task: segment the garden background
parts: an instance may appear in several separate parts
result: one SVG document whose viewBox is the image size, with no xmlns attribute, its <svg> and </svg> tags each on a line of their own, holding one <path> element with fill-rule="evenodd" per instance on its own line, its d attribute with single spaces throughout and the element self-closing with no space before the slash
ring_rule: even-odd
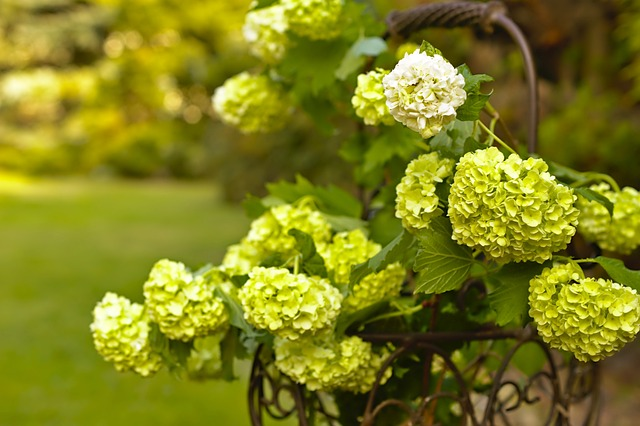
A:
<svg viewBox="0 0 640 426">
<path fill-rule="evenodd" d="M 165 372 L 152 380 L 117 373 L 93 350 L 89 328 L 92 307 L 106 291 L 113 291 L 140 302 L 140 287 L 155 260 L 167 257 L 194 267 L 221 259 L 226 246 L 238 240 L 249 226 L 238 203 L 247 193 L 262 194 L 264 183 L 301 174 L 318 183 L 339 183 L 348 176 L 348 167 L 336 154 L 340 141 L 317 131 L 309 118 L 299 114 L 286 130 L 270 136 L 244 136 L 220 124 L 212 110 L 209 96 L 225 79 L 255 64 L 242 41 L 242 20 L 249 4 L 247 0 L 199 0 L 186 3 L 174 0 L 0 0 L 0 339 L 0 425 L 99 425 L 248 424 L 244 382 L 181 383 Z M 582 170 L 593 169 L 612 174 L 622 186 L 640 186 L 640 0 L 513 0 L 505 2 L 531 41 L 541 78 L 542 114 L 540 151 L 544 156 Z M 488 38 L 468 30 L 430 31 L 424 33 L 455 65 L 466 61 L 474 72 L 492 74 L 501 88 L 492 100 L 519 138 L 524 134 L 525 92 L 518 53 L 501 34 Z M 640 343 L 634 343 L 605 364 L 605 424 L 635 424 L 640 378 L 636 368 Z M 381 20 L 390 9 L 405 9 L 421 2 L 408 0 L 370 0 Z M 631 254 L 630 265 L 640 269 L 640 253 Z"/>
</svg>

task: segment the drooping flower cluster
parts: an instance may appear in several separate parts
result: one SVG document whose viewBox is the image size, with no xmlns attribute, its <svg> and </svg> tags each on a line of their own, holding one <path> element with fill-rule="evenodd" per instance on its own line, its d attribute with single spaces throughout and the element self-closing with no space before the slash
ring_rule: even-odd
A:
<svg viewBox="0 0 640 426">
<path fill-rule="evenodd" d="M 338 341 L 331 336 L 324 335 L 319 337 L 294 341 L 276 338 L 274 343 L 275 359 L 275 364 L 278 369 L 298 383 L 305 384 L 308 390 L 320 390 L 329 391 L 337 389 L 358 393 L 366 393 L 371 389 L 376 380 L 376 376 L 384 361 L 387 353 L 377 354 L 372 351 L 371 344 L 363 341 L 358 336 L 346 337 Z M 387 369 L 381 379 L 382 385 L 391 375 L 391 369 Z"/>
<path fill-rule="evenodd" d="M 640 245 L 640 194 L 635 188 L 625 187 L 620 192 L 612 191 L 609 185 L 605 183 L 591 186 L 592 190 L 606 197 L 614 204 L 613 217 L 611 217 L 605 207 L 597 202 L 588 200 L 580 196 L 576 205 L 580 213 L 578 230 L 587 240 L 595 242 L 603 249 L 625 254 L 629 254 Z"/>
<path fill-rule="evenodd" d="M 440 132 L 445 125 L 453 121 L 456 116 L 456 109 L 463 105 L 466 99 L 467 95 L 464 89 L 465 83 L 464 77 L 442 56 L 437 54 L 431 56 L 417 50 L 403 57 L 391 72 L 383 78 L 384 93 L 387 99 L 387 105 L 391 114 L 395 119 L 411 129 L 419 133 L 424 138 L 428 138 Z"/>
<path fill-rule="evenodd" d="M 220 377 L 222 369 L 222 360 L 220 344 L 225 335 L 227 330 L 222 331 L 211 335 L 195 338 L 193 342 L 193 346 L 186 361 L 186 372 L 189 378 L 197 380 L 202 380 Z"/>
<path fill-rule="evenodd" d="M 338 285 L 344 285 L 348 284 L 352 267 L 367 260 L 380 251 L 381 247 L 380 245 L 368 239 L 362 230 L 356 229 L 349 232 L 341 232 L 336 234 L 333 238 L 331 244 L 319 247 L 319 251 L 324 260 L 328 272 L 334 283 Z"/>
<path fill-rule="evenodd" d="M 635 290 L 609 280 L 589 278 L 582 278 L 578 266 L 566 264 L 544 269 L 541 274 L 530 281 L 529 295 L 530 315 L 533 319 L 540 335 L 550 346 L 572 352 L 580 361 L 598 361 L 617 352 L 627 343 L 633 340 L 640 329 L 640 298 Z"/>
<path fill-rule="evenodd" d="M 392 263 L 379 272 L 367 275 L 354 285 L 351 291 L 343 302 L 343 312 L 353 312 L 367 307 L 379 301 L 399 295 L 406 275 L 406 270 L 400 263 Z"/>
<path fill-rule="evenodd" d="M 93 321 L 90 327 L 93 335 L 93 339 L 96 350 L 105 360 L 113 363 L 116 370 L 123 372 L 132 370 L 143 376 L 149 376 L 159 371 L 163 364 L 160 355 L 153 351 L 150 341 L 150 324 L 143 305 L 130 302 L 127 298 L 108 292 L 93 310 Z"/>
<path fill-rule="evenodd" d="M 286 16 L 288 20 L 290 29 L 298 35 L 314 40 L 325 40 L 332 39 L 339 35 L 341 29 L 340 22 L 343 5 L 343 0 L 281 0 L 280 4 L 284 7 Z"/>
<path fill-rule="evenodd" d="M 216 89 L 212 98 L 213 106 L 223 122 L 238 129 L 244 133 L 267 133 L 281 129 L 285 125 L 290 109 L 290 104 L 288 96 L 281 86 L 265 75 L 252 75 L 246 71 L 226 80 L 224 84 Z"/>
<path fill-rule="evenodd" d="M 284 6 L 277 4 L 271 6 L 249 11 L 246 16 L 243 28 L 243 34 L 245 39 L 248 43 L 250 52 L 264 62 L 270 64 L 275 64 L 281 61 L 289 44 L 289 40 L 286 34 L 288 27 L 288 22 L 286 18 Z"/>
<path fill-rule="evenodd" d="M 214 296 L 215 284 L 200 276 L 195 276 L 188 271 L 184 264 L 164 259 L 159 261 L 153 266 L 148 279 L 144 284 L 143 289 L 150 318 L 153 322 L 157 323 L 162 333 L 171 339 L 187 341 L 195 337 L 203 336 L 217 332 L 227 327 L 228 323 L 228 314 L 222 301 Z"/>
<path fill-rule="evenodd" d="M 439 206 L 440 200 L 436 193 L 436 186 L 452 175 L 455 163 L 452 159 L 441 158 L 437 152 L 433 152 L 420 156 L 409 163 L 404 176 L 396 188 L 396 216 L 402 220 L 403 225 L 407 230 L 414 231 L 429 228 L 429 224 L 432 219 L 443 214 L 443 210 Z"/>
<path fill-rule="evenodd" d="M 258 329 L 266 330 L 276 336 L 293 340 L 298 339 L 303 336 L 313 335 L 333 325 L 341 309 L 342 296 L 337 288 L 333 287 L 328 280 L 315 276 L 309 276 L 302 274 L 294 274 L 283 268 L 272 268 L 256 267 L 249 274 L 249 279 L 239 291 L 238 296 L 244 311 L 245 319 Z"/>
<path fill-rule="evenodd" d="M 295 206 L 286 204 L 273 207 L 252 222 L 249 233 L 243 241 L 252 245 L 267 254 L 279 253 L 283 258 L 292 254 L 296 243 L 295 238 L 287 234 L 292 229 L 297 229 L 310 235 L 317 245 L 323 244 L 329 241 L 331 237 L 331 227 L 322 214 L 308 206 Z"/>
<path fill-rule="evenodd" d="M 564 249 L 575 233 L 579 211 L 573 206 L 576 198 L 571 189 L 556 182 L 555 177 L 547 172 L 548 166 L 543 160 L 532 158 L 523 160 L 514 153 L 505 160 L 503 155 L 496 147 L 466 153 L 459 161 L 450 191 L 448 212 L 453 226 L 453 239 L 460 243 L 481 251 L 490 258 L 500 263 L 530 261 L 541 263 L 550 258 L 554 252 Z"/>
<path fill-rule="evenodd" d="M 382 81 L 383 77 L 387 75 L 389 71 L 381 69 L 376 69 L 364 74 L 357 75 L 357 85 L 353 98 L 352 96 L 351 102 L 357 116 L 363 119 L 365 124 L 375 126 L 380 124 L 391 125 L 396 122 L 387 107 L 386 98 Z"/>
</svg>

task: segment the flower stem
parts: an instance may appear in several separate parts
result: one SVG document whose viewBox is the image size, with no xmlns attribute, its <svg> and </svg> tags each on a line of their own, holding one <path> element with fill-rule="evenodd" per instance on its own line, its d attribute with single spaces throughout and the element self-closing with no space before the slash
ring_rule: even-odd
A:
<svg viewBox="0 0 640 426">
<path fill-rule="evenodd" d="M 483 123 L 479 120 L 477 120 L 477 122 L 480 126 L 486 133 L 503 147 L 510 152 L 517 155 L 517 153 L 507 144 L 503 141 L 489 128 Z"/>
</svg>

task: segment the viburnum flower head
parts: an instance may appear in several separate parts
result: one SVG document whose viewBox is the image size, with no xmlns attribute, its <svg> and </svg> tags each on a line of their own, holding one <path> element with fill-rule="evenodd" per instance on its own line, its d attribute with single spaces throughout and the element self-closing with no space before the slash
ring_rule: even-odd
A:
<svg viewBox="0 0 640 426">
<path fill-rule="evenodd" d="M 249 279 L 239 291 L 238 296 L 243 308 L 245 319 L 257 328 L 262 330 L 266 330 L 276 336 L 294 340 L 304 336 L 313 335 L 324 329 L 332 327 L 340 311 L 342 296 L 337 288 L 333 287 L 328 280 L 315 276 L 309 276 L 302 274 L 294 274 L 283 268 L 272 268 L 256 267 L 249 274 Z"/>
<path fill-rule="evenodd" d="M 220 283 L 212 282 L 200 276 L 195 276 L 181 263 L 164 259 L 157 262 L 150 272 L 149 277 L 143 286 L 145 301 L 151 320 L 158 324 L 161 332 L 171 339 L 186 341 L 220 331 L 228 326 L 229 317 L 223 302 L 214 295 L 215 285 Z M 222 276 L 214 273 L 213 277 L 218 278 Z"/>
<path fill-rule="evenodd" d="M 444 58 L 438 54 L 431 56 L 418 49 L 412 53 L 405 55 L 390 73 L 383 78 L 384 93 L 387 99 L 387 105 L 391 114 L 395 119 L 411 129 L 419 133 L 424 138 L 428 138 L 440 132 L 444 126 L 453 121 L 456 116 L 456 109 L 463 105 L 466 99 L 467 95 L 464 89 L 465 83 L 464 77 Z"/>
<path fill-rule="evenodd" d="M 243 243 L 250 244 L 262 253 L 263 258 L 273 254 L 278 253 L 284 258 L 295 254 L 296 239 L 287 233 L 292 229 L 297 229 L 310 235 L 317 246 L 330 242 L 331 234 L 331 227 L 322 214 L 308 205 L 295 205 L 283 204 L 272 208 L 253 221 Z"/>
<path fill-rule="evenodd" d="M 224 123 L 235 127 L 244 133 L 267 133 L 281 129 L 286 123 L 291 110 L 291 106 L 288 95 L 279 84 L 264 75 L 253 75 L 247 72 L 243 72 L 226 80 L 224 84 L 216 89 L 212 98 L 213 107 Z"/>
<path fill-rule="evenodd" d="M 149 319 L 146 314 L 143 305 L 133 303 L 124 297 L 108 292 L 93 310 L 93 321 L 90 327 L 93 337 L 94 344 L 97 351 L 105 360 L 113 363 L 116 370 L 123 372 L 132 370 L 145 377 L 154 374 L 163 366 L 161 356 L 152 349 L 149 337 L 150 331 Z"/>
<path fill-rule="evenodd" d="M 338 389 L 356 393 L 365 393 L 371 390 L 376 379 L 377 374 L 387 355 L 387 351 L 382 351 L 379 355 L 372 350 L 371 344 L 356 336 L 345 337 L 337 341 L 332 334 L 326 333 L 318 337 L 302 339 L 294 341 L 278 338 L 274 340 L 275 365 L 281 372 L 287 375 L 296 382 L 305 385 L 310 390 L 332 391 Z M 387 381 L 393 371 L 389 368 L 382 377 L 381 385 Z"/>
<path fill-rule="evenodd" d="M 246 16 L 244 25 L 242 30 L 245 39 L 248 43 L 250 52 L 264 62 L 270 64 L 275 64 L 281 61 L 289 44 L 289 40 L 286 34 L 288 27 L 288 23 L 283 5 L 275 4 L 271 6 L 249 11 Z"/>
<path fill-rule="evenodd" d="M 579 212 L 574 206 L 576 197 L 571 189 L 558 183 L 554 177 L 547 172 L 548 166 L 543 160 L 532 158 L 525 160 L 514 154 L 505 159 L 503 154 L 495 147 L 466 153 L 459 161 L 450 190 L 448 212 L 453 228 L 452 238 L 459 243 L 481 251 L 489 258 L 499 263 L 534 261 L 540 263 L 551 258 L 553 253 L 565 248 L 575 233 Z"/>
<path fill-rule="evenodd" d="M 350 292 L 345 298 L 343 302 L 343 312 L 354 312 L 365 308 L 385 299 L 397 296 L 400 292 L 406 275 L 406 269 L 399 263 L 392 263 L 382 270 L 376 273 L 372 273 L 367 275 L 354 285 Z"/>
<path fill-rule="evenodd" d="M 368 125 L 375 126 L 380 124 L 391 125 L 395 123 L 395 119 L 391 115 L 387 106 L 386 99 L 382 82 L 383 77 L 387 75 L 389 71 L 381 69 L 376 69 L 364 74 L 357 75 L 357 85 L 353 98 L 352 96 L 351 102 L 357 116 L 363 119 L 364 123 Z"/>
<path fill-rule="evenodd" d="M 606 208 L 598 202 L 588 200 L 578 195 L 577 207 L 580 212 L 578 230 L 588 241 L 595 242 L 603 249 L 625 254 L 629 254 L 640 245 L 640 193 L 634 188 L 626 187 L 619 191 L 613 191 L 608 184 L 602 183 L 589 187 L 594 191 L 607 197 L 614 205 L 612 218 Z"/>
<path fill-rule="evenodd" d="M 381 248 L 380 245 L 368 239 L 361 229 L 356 229 L 348 232 L 340 232 L 335 235 L 330 244 L 322 245 L 318 247 L 318 251 L 325 262 L 325 266 L 334 283 L 338 285 L 348 285 L 352 267 L 369 259 L 379 252 Z"/>
<path fill-rule="evenodd" d="M 195 380 L 202 380 L 216 378 L 220 377 L 222 370 L 222 360 L 220 343 L 226 334 L 226 329 L 208 336 L 194 338 L 193 346 L 186 361 L 186 371 L 189 378 Z"/>
<path fill-rule="evenodd" d="M 341 28 L 340 22 L 343 5 L 343 0 L 281 0 L 280 3 L 284 9 L 289 23 L 290 30 L 300 36 L 315 40 L 327 40 L 335 38 L 340 34 Z"/>
<path fill-rule="evenodd" d="M 404 227 L 410 231 L 415 231 L 428 228 L 431 219 L 442 215 L 443 211 L 440 207 L 440 200 L 436 193 L 437 185 L 444 182 L 444 180 L 453 175 L 453 171 L 455 164 L 454 160 L 446 158 L 441 158 L 437 152 L 432 152 L 420 156 L 409 163 L 404 176 L 396 188 L 396 217 L 401 219 Z"/>
<path fill-rule="evenodd" d="M 627 343 L 633 340 L 640 329 L 640 298 L 635 290 L 609 280 L 590 278 L 583 278 L 579 267 L 572 264 L 562 264 L 549 268 L 545 268 L 541 274 L 530 281 L 529 294 L 530 315 L 535 322 L 539 335 L 552 347 L 568 351 L 574 354 L 577 359 L 583 361 L 599 361 L 617 352 Z"/>
</svg>

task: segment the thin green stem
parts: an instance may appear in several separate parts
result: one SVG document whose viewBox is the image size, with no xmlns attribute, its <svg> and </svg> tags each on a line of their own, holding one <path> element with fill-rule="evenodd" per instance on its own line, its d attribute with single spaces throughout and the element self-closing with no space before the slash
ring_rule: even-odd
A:
<svg viewBox="0 0 640 426">
<path fill-rule="evenodd" d="M 516 151 L 514 150 L 507 144 L 503 141 L 489 128 L 483 123 L 479 120 L 477 120 L 477 122 L 484 131 L 503 147 L 510 152 L 517 155 Z"/>
<path fill-rule="evenodd" d="M 363 323 L 363 325 L 371 323 L 377 321 L 407 315 L 411 315 L 420 311 L 425 308 L 420 304 L 408 309 L 402 309 L 398 311 L 388 313 L 379 315 L 370 319 Z"/>
</svg>

